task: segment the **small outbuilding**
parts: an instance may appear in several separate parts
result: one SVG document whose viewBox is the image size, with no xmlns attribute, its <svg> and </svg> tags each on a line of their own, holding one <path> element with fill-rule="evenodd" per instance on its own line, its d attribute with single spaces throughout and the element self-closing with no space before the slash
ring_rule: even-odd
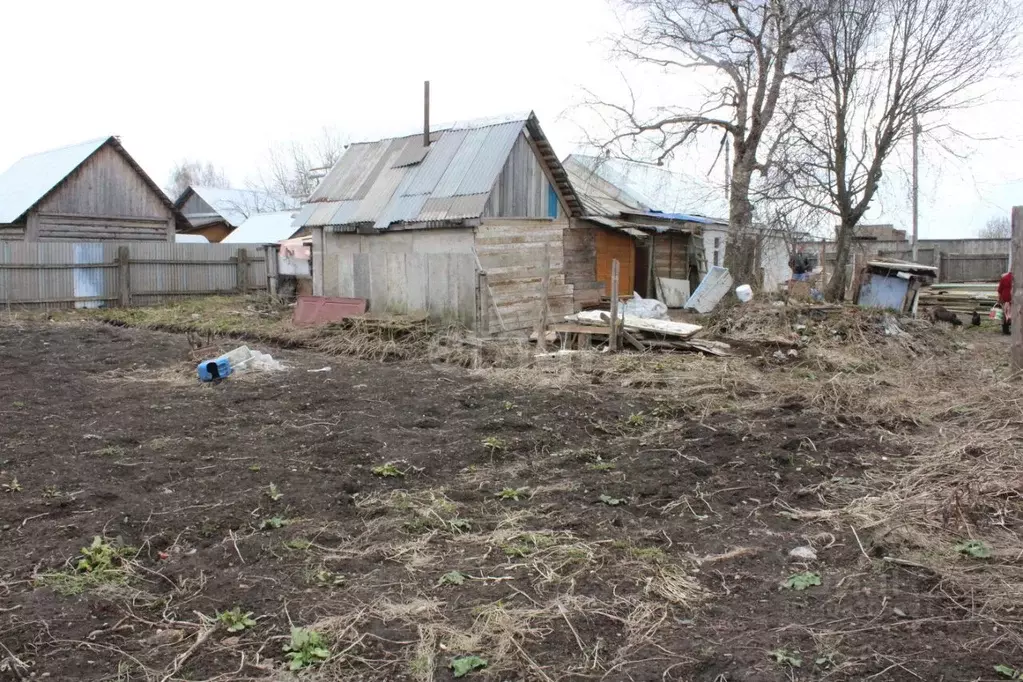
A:
<svg viewBox="0 0 1023 682">
<path fill-rule="evenodd" d="M 200 186 L 188 186 L 175 201 L 174 205 L 184 216 L 187 222 L 181 231 L 187 234 L 201 234 L 211 242 L 222 242 L 249 218 L 262 214 L 275 213 L 298 208 L 299 203 L 289 197 L 282 197 L 264 191 Z"/>
<path fill-rule="evenodd" d="M 124 148 L 117 137 L 110 136 L 24 157 L 0 175 L 0 240 L 35 241 L 74 241 L 123 240 L 173 242 L 176 228 L 186 224 L 169 199 Z"/>
<path fill-rule="evenodd" d="M 716 229 L 726 234 L 728 225 L 725 221 L 692 214 L 663 212 L 656 209 L 627 187 L 612 181 L 616 178 L 594 157 L 571 155 L 563 163 L 583 205 L 583 215 L 572 231 L 571 241 L 577 253 L 590 255 L 572 259 L 571 281 L 575 284 L 576 303 L 583 307 L 598 303 L 601 297 L 610 295 L 611 262 L 618 259 L 620 267 L 619 291 L 625 296 L 635 292 L 646 298 L 657 298 L 671 307 L 681 307 L 709 269 L 704 248 L 704 230 Z M 596 289 L 584 285 L 588 280 L 596 280 Z"/>
<path fill-rule="evenodd" d="M 861 307 L 890 309 L 902 313 L 916 313 L 920 289 L 932 283 L 937 279 L 938 269 L 935 267 L 900 261 L 868 261 L 859 275 L 859 285 L 856 296 L 856 303 Z"/>
<path fill-rule="evenodd" d="M 454 319 L 481 333 L 519 334 L 533 329 L 542 318 L 555 320 L 574 311 L 573 286 L 566 278 L 566 236 L 571 218 L 581 215 L 581 203 L 533 113 L 494 120 L 454 124 L 427 133 L 351 144 L 303 206 L 294 227 L 311 229 L 313 241 L 313 288 L 316 295 L 367 299 L 371 313 L 425 313 L 436 319 Z"/>
</svg>

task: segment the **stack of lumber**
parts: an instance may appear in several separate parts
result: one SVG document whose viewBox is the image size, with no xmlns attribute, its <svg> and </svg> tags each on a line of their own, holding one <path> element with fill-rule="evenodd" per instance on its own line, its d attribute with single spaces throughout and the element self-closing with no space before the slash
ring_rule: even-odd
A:
<svg viewBox="0 0 1023 682">
<path fill-rule="evenodd" d="M 922 290 L 919 295 L 919 308 L 932 308 L 936 306 L 941 306 L 953 312 L 967 315 L 976 310 L 984 313 L 997 303 L 997 283 L 978 282 L 976 283 L 957 283 L 935 284 Z"/>
<path fill-rule="evenodd" d="M 639 351 L 654 349 L 682 350 L 695 351 L 721 356 L 729 354 L 730 345 L 720 342 L 692 338 L 703 329 L 701 326 L 679 322 L 651 319 L 626 315 L 621 318 L 621 337 L 625 345 Z M 601 338 L 610 336 L 610 314 L 606 311 L 593 310 L 580 312 L 566 317 L 566 324 L 554 325 L 550 331 L 572 335 Z"/>
</svg>

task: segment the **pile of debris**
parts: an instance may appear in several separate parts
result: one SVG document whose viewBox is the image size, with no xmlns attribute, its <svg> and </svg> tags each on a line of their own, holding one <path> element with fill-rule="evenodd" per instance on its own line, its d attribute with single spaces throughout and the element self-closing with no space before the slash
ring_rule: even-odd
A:
<svg viewBox="0 0 1023 682">
<path fill-rule="evenodd" d="M 941 306 L 954 313 L 967 316 L 978 310 L 983 316 L 998 303 L 997 296 L 997 283 L 979 282 L 972 283 L 958 283 L 934 284 L 920 292 L 919 305 L 922 309 Z"/>
</svg>

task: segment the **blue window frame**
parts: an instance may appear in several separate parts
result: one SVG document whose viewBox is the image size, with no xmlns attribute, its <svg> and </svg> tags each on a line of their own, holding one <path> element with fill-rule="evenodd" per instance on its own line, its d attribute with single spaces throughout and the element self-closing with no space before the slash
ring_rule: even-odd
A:
<svg viewBox="0 0 1023 682">
<path fill-rule="evenodd" d="M 557 218 L 558 216 L 559 207 L 558 196 L 552 184 L 548 183 L 547 212 L 548 217 L 553 218 Z"/>
</svg>

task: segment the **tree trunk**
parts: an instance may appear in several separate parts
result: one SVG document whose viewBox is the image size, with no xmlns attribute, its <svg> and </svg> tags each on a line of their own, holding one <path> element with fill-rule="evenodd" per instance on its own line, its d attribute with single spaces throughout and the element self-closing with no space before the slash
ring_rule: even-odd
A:
<svg viewBox="0 0 1023 682">
<path fill-rule="evenodd" d="M 847 274 L 847 267 L 850 260 L 852 240 L 856 224 L 843 216 L 836 241 L 836 263 L 824 296 L 831 301 L 840 302 L 844 300 L 848 283 Z"/>
<path fill-rule="evenodd" d="M 729 241 L 726 255 L 733 280 L 739 284 L 748 283 L 753 284 L 756 276 L 756 239 L 752 229 L 752 206 L 749 199 L 752 171 L 737 153 L 739 161 L 733 165 L 733 173 L 730 184 L 729 217 Z"/>
</svg>

